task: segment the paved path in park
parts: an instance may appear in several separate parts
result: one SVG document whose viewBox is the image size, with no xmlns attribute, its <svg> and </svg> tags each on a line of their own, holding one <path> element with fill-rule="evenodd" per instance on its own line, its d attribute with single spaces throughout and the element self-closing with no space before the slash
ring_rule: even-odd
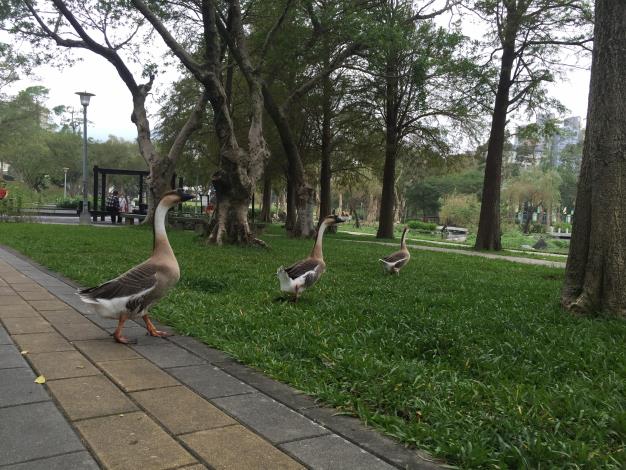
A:
<svg viewBox="0 0 626 470">
<path fill-rule="evenodd" d="M 407 244 L 408 247 L 412 249 L 439 252 L 487 258 L 497 260 L 502 260 L 516 263 L 550 267 L 555 268 L 565 268 L 567 263 L 547 260 L 512 256 L 499 255 L 477 251 L 445 248 L 423 245 Z M 398 247 L 398 243 L 382 242 L 370 240 L 357 240 L 337 239 L 345 242 L 358 243 L 364 243 L 375 244 Z"/>
<path fill-rule="evenodd" d="M 328 469 L 433 469 L 437 467 L 418 452 L 403 447 L 360 423 L 357 419 L 337 414 L 335 410 L 321 406 L 303 393 L 270 379 L 190 337 L 150 338 L 141 325 L 129 321 L 125 334 L 138 341 L 130 347 L 114 343 L 111 337 L 116 322 L 95 316 L 79 301 L 74 284 L 7 249 L 0 248 L 0 470 L 145 469 Z M 35 377 L 42 375 L 46 380 L 44 384 L 35 383 Z"/>
</svg>

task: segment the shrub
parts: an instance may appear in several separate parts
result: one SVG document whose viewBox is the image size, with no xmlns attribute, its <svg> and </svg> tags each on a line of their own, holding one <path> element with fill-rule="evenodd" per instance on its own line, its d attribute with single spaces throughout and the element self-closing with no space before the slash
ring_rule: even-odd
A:
<svg viewBox="0 0 626 470">
<path fill-rule="evenodd" d="M 56 204 L 57 208 L 66 209 L 78 209 L 81 199 L 79 198 L 59 198 L 61 199 L 57 199 Z"/>
<path fill-rule="evenodd" d="M 437 226 L 437 224 L 433 223 L 428 223 L 416 220 L 410 220 L 405 223 L 407 224 L 410 229 L 417 230 L 432 231 L 436 230 Z"/>
<path fill-rule="evenodd" d="M 440 221 L 444 222 L 449 225 L 454 225 L 464 227 L 475 227 L 478 223 L 480 212 L 480 205 L 475 194 L 451 194 L 443 198 L 440 214 Z"/>
<path fill-rule="evenodd" d="M 532 233 L 545 233 L 546 231 L 546 226 L 542 224 L 537 223 L 533 223 L 530 229 L 531 234 Z"/>
</svg>

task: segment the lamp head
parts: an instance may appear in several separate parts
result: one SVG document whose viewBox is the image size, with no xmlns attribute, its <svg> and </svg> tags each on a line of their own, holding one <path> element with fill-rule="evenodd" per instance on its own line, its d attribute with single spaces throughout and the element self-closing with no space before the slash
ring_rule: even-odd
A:
<svg viewBox="0 0 626 470">
<path fill-rule="evenodd" d="M 82 106 L 86 107 L 88 106 L 90 102 L 90 97 L 95 96 L 94 94 L 85 91 L 81 92 L 76 92 L 77 95 L 79 95 L 81 104 Z"/>
</svg>

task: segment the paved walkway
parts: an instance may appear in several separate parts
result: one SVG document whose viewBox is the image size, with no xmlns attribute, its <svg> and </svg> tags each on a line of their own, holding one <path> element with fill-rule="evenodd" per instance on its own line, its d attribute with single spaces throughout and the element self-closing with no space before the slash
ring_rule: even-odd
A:
<svg viewBox="0 0 626 470">
<path fill-rule="evenodd" d="M 337 415 L 334 410 L 320 406 L 309 397 L 283 384 L 274 381 L 190 337 L 150 338 L 139 324 L 128 322 L 125 332 L 128 337 L 137 339 L 138 343 L 130 347 L 114 343 L 111 337 L 116 322 L 95 316 L 79 301 L 72 283 L 5 249 L 0 248 L 0 470 L 145 469 L 321 469 L 433 469 L 437 467 L 416 452 L 405 448 L 363 425 L 355 418 Z M 35 384 L 35 376 L 45 376 L 45 384 Z"/>
<path fill-rule="evenodd" d="M 566 266 L 566 262 L 561 262 L 530 258 L 500 255 L 477 251 L 457 249 L 443 248 L 423 245 L 407 244 L 408 248 L 427 251 L 442 252 L 469 256 L 480 257 L 497 260 L 502 260 L 516 263 L 550 267 L 555 268 L 560 268 L 564 269 Z M 382 245 L 397 247 L 399 243 L 384 242 L 369 240 L 358 240 L 336 239 L 344 242 L 377 244 Z"/>
</svg>

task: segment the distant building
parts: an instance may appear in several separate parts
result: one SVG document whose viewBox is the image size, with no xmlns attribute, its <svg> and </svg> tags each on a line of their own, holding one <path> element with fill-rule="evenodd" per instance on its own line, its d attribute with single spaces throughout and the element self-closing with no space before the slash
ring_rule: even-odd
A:
<svg viewBox="0 0 626 470">
<path fill-rule="evenodd" d="M 567 145 L 574 145 L 582 142 L 583 134 L 581 127 L 581 118 L 578 116 L 566 118 L 563 122 L 561 127 L 559 127 L 560 133 L 551 138 L 552 142 L 551 149 L 552 154 L 551 156 L 554 162 L 555 166 L 559 166 L 561 161 L 561 154 Z"/>
<path fill-rule="evenodd" d="M 526 167 L 534 166 L 540 163 L 543 159 L 549 158 L 553 165 L 558 167 L 561 162 L 561 155 L 564 149 L 569 145 L 574 145 L 582 142 L 583 138 L 583 131 L 581 127 L 582 120 L 578 115 L 564 119 L 557 128 L 559 133 L 547 138 L 541 135 L 534 139 L 530 138 L 522 139 L 518 138 L 516 133 L 513 149 L 508 159 L 510 163 L 516 163 Z M 544 126 L 547 120 L 552 118 L 552 116 L 543 114 L 537 117 L 536 123 L 540 128 Z"/>
</svg>

